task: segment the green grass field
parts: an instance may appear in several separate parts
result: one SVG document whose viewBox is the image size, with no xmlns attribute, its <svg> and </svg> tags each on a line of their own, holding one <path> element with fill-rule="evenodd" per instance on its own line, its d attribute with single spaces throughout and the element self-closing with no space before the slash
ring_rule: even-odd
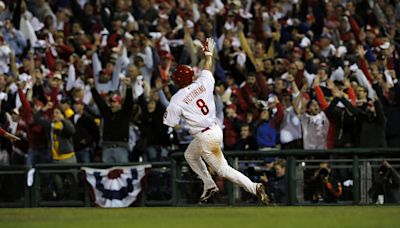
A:
<svg viewBox="0 0 400 228">
<path fill-rule="evenodd" d="M 78 228 L 93 227 L 97 228 L 102 227 L 116 228 L 121 227 L 158 227 L 189 228 L 196 227 L 207 228 L 216 227 L 220 228 L 231 227 L 239 227 L 243 228 L 254 227 L 293 227 L 297 228 L 306 227 L 341 227 L 400 227 L 400 206 L 331 206 L 315 207 L 308 206 L 304 207 L 157 207 L 112 209 L 90 208 L 33 208 L 29 209 L 15 208 L 0 209 L 0 228 L 14 227 L 18 228 L 25 227 L 51 228 L 74 227 Z"/>
</svg>

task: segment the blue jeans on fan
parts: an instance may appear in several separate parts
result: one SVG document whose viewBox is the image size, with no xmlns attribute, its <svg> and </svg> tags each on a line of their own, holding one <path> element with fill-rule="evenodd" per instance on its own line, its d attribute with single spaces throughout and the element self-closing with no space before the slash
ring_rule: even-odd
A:
<svg viewBox="0 0 400 228">
<path fill-rule="evenodd" d="M 103 163 L 124 163 L 129 162 L 128 157 L 128 152 L 127 148 L 123 147 L 106 147 L 108 148 L 103 148 L 102 155 L 102 159 Z"/>
<path fill-rule="evenodd" d="M 143 157 L 144 161 L 162 161 L 167 159 L 168 157 L 168 150 L 161 146 L 148 146 L 145 150 Z"/>
<path fill-rule="evenodd" d="M 53 160 L 50 151 L 50 149 L 46 148 L 43 148 L 39 149 L 29 149 L 28 153 L 27 164 L 27 165 L 32 166 L 36 165 L 34 164 L 45 163 L 52 163 Z"/>
<path fill-rule="evenodd" d="M 87 147 L 80 150 L 76 151 L 76 157 L 78 162 L 81 163 L 90 163 L 92 159 L 92 148 L 88 147 Z"/>
</svg>

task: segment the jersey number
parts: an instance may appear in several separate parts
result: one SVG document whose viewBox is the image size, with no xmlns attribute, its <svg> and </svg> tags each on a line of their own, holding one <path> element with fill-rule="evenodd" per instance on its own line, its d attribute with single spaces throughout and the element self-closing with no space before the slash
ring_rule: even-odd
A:
<svg viewBox="0 0 400 228">
<path fill-rule="evenodd" d="M 207 115 L 209 113 L 209 109 L 207 105 L 206 104 L 203 99 L 199 99 L 196 101 L 196 105 L 200 108 L 200 111 L 204 114 L 202 115 Z"/>
</svg>

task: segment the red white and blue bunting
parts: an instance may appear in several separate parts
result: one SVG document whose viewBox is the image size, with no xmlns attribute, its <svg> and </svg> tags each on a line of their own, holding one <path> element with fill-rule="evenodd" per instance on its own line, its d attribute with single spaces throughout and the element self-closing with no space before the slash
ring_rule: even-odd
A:
<svg viewBox="0 0 400 228">
<path fill-rule="evenodd" d="M 91 187 L 91 191 L 93 194 L 95 203 L 101 207 L 111 208 L 112 207 L 129 207 L 133 203 L 134 203 L 142 189 L 141 181 L 146 174 L 146 170 L 152 166 L 150 165 L 138 165 L 140 166 L 118 167 L 114 167 L 107 169 L 97 169 L 85 167 L 81 167 L 85 173 L 86 179 Z"/>
</svg>

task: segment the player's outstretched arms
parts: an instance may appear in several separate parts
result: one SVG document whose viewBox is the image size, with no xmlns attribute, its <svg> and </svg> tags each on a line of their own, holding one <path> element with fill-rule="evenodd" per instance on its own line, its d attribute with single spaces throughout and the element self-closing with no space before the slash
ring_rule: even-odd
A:
<svg viewBox="0 0 400 228">
<path fill-rule="evenodd" d="M 215 43 L 213 39 L 209 37 L 210 38 L 206 38 L 206 40 L 203 44 L 203 45 L 202 49 L 205 55 L 204 70 L 211 70 L 212 66 L 212 62 L 213 52 L 215 45 Z"/>
</svg>

